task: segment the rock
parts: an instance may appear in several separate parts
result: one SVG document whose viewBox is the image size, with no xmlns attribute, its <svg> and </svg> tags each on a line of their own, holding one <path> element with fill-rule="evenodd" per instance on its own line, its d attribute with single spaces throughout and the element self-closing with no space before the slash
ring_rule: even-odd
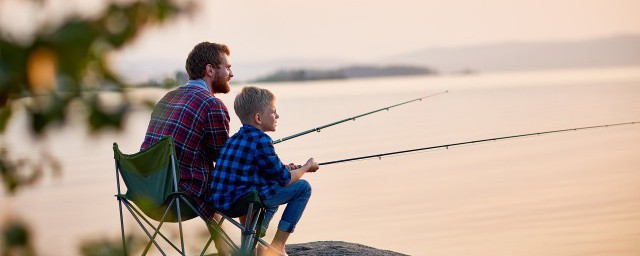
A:
<svg viewBox="0 0 640 256">
<path fill-rule="evenodd" d="M 334 255 L 347 256 L 363 255 L 370 256 L 399 256 L 404 254 L 386 250 L 382 250 L 358 244 L 338 241 L 319 241 L 317 242 L 313 242 L 298 244 L 288 244 L 286 248 L 288 256 L 336 256 Z"/>
</svg>

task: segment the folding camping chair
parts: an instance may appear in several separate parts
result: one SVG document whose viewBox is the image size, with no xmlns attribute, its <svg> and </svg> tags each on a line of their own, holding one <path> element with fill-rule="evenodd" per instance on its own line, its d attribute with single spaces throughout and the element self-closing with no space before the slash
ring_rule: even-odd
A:
<svg viewBox="0 0 640 256">
<path fill-rule="evenodd" d="M 215 234 L 219 234 L 222 242 L 227 243 L 233 250 L 234 255 L 252 255 L 257 242 L 269 246 L 259 235 L 264 212 L 258 193 L 254 191 L 244 196 L 233 205 L 230 211 L 224 213 L 218 212 L 224 217 L 218 222 L 212 219 L 203 218 L 201 213 L 194 207 L 192 199 L 187 195 L 180 191 L 178 187 L 180 172 L 175 162 L 175 150 L 172 136 L 166 136 L 146 150 L 130 155 L 123 154 L 116 143 L 113 144 L 117 183 L 117 198 L 119 205 L 123 250 L 128 254 L 125 236 L 122 205 L 126 208 L 150 239 L 141 255 L 146 255 L 153 244 L 162 255 L 167 255 L 156 241 L 158 235 L 162 238 L 181 255 L 185 255 L 182 222 L 198 217 L 204 221 L 211 235 L 200 255 L 204 254 L 211 243 Z M 170 241 L 168 237 L 159 231 L 165 222 L 178 223 L 180 239 L 180 248 Z M 236 245 L 221 227 L 223 220 L 227 220 L 240 229 L 242 234 L 240 246 Z M 245 226 L 239 223 L 232 218 L 247 215 Z M 121 177 L 128 189 L 125 194 L 121 194 L 120 179 Z M 157 226 L 152 224 L 146 217 L 156 220 Z"/>
</svg>

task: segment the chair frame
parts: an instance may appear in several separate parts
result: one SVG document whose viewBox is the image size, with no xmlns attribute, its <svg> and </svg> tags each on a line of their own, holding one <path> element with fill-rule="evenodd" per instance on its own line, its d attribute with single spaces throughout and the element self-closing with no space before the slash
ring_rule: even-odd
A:
<svg viewBox="0 0 640 256">
<path fill-rule="evenodd" d="M 212 219 L 208 220 L 201 214 L 178 188 L 178 180 L 175 161 L 175 150 L 172 150 L 170 154 L 171 175 L 173 175 L 173 185 L 174 193 L 172 193 L 164 200 L 170 200 L 157 226 L 153 225 L 142 212 L 121 193 L 120 175 L 120 167 L 117 157 L 115 161 L 117 192 L 116 197 L 118 201 L 122 242 L 124 253 L 128 255 L 124 225 L 123 204 L 138 224 L 143 230 L 149 239 L 141 255 L 146 255 L 153 244 L 162 255 L 167 255 L 156 241 L 157 234 L 181 255 L 186 255 L 184 245 L 181 208 L 181 201 L 185 204 L 204 221 L 210 233 L 210 237 L 199 255 L 204 255 L 213 240 L 214 232 L 218 233 L 223 241 L 232 248 L 234 255 L 254 255 L 254 249 L 258 242 L 265 246 L 270 247 L 270 245 L 260 237 L 257 231 L 258 226 L 262 221 L 265 211 L 264 207 L 256 207 L 255 203 L 250 203 L 248 207 L 245 224 L 243 225 L 222 212 L 217 211 L 215 212 L 223 217 L 218 221 Z M 177 213 L 180 239 L 180 248 L 170 241 L 171 240 L 159 231 L 163 225 L 168 214 L 174 205 Z M 241 230 L 241 241 L 239 246 L 223 231 L 222 224 L 226 220 Z M 143 222 L 153 230 L 153 234 L 151 234 Z M 117 144 L 114 142 L 114 152 L 117 148 Z M 173 141 L 170 146 L 173 147 Z"/>
</svg>

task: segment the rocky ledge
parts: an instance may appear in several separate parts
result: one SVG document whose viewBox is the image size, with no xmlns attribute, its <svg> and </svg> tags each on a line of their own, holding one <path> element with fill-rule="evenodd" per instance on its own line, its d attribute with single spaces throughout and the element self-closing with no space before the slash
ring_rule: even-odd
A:
<svg viewBox="0 0 640 256">
<path fill-rule="evenodd" d="M 378 249 L 358 244 L 336 241 L 319 241 L 317 242 L 313 242 L 298 244 L 293 244 L 287 245 L 287 254 L 290 256 L 332 256 L 336 255 L 353 256 L 359 255 L 374 256 L 400 256 L 406 254 L 403 254 L 391 251 Z"/>
</svg>

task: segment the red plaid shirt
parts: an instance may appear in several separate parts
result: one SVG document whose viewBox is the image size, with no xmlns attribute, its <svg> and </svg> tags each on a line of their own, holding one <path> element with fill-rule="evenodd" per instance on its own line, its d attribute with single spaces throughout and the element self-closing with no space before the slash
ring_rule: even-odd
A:
<svg viewBox="0 0 640 256">
<path fill-rule="evenodd" d="M 141 150 L 148 148 L 163 137 L 169 135 L 173 136 L 175 143 L 175 148 L 181 174 L 179 185 L 180 189 L 196 201 L 196 206 L 206 218 L 212 217 L 214 212 L 210 202 L 208 201 L 210 188 L 209 180 L 214 166 L 214 162 L 218 157 L 221 149 L 229 137 L 229 123 L 230 119 L 228 111 L 223 102 L 211 94 L 202 80 L 190 80 L 187 84 L 167 93 L 157 104 L 154 109 Z"/>
</svg>

